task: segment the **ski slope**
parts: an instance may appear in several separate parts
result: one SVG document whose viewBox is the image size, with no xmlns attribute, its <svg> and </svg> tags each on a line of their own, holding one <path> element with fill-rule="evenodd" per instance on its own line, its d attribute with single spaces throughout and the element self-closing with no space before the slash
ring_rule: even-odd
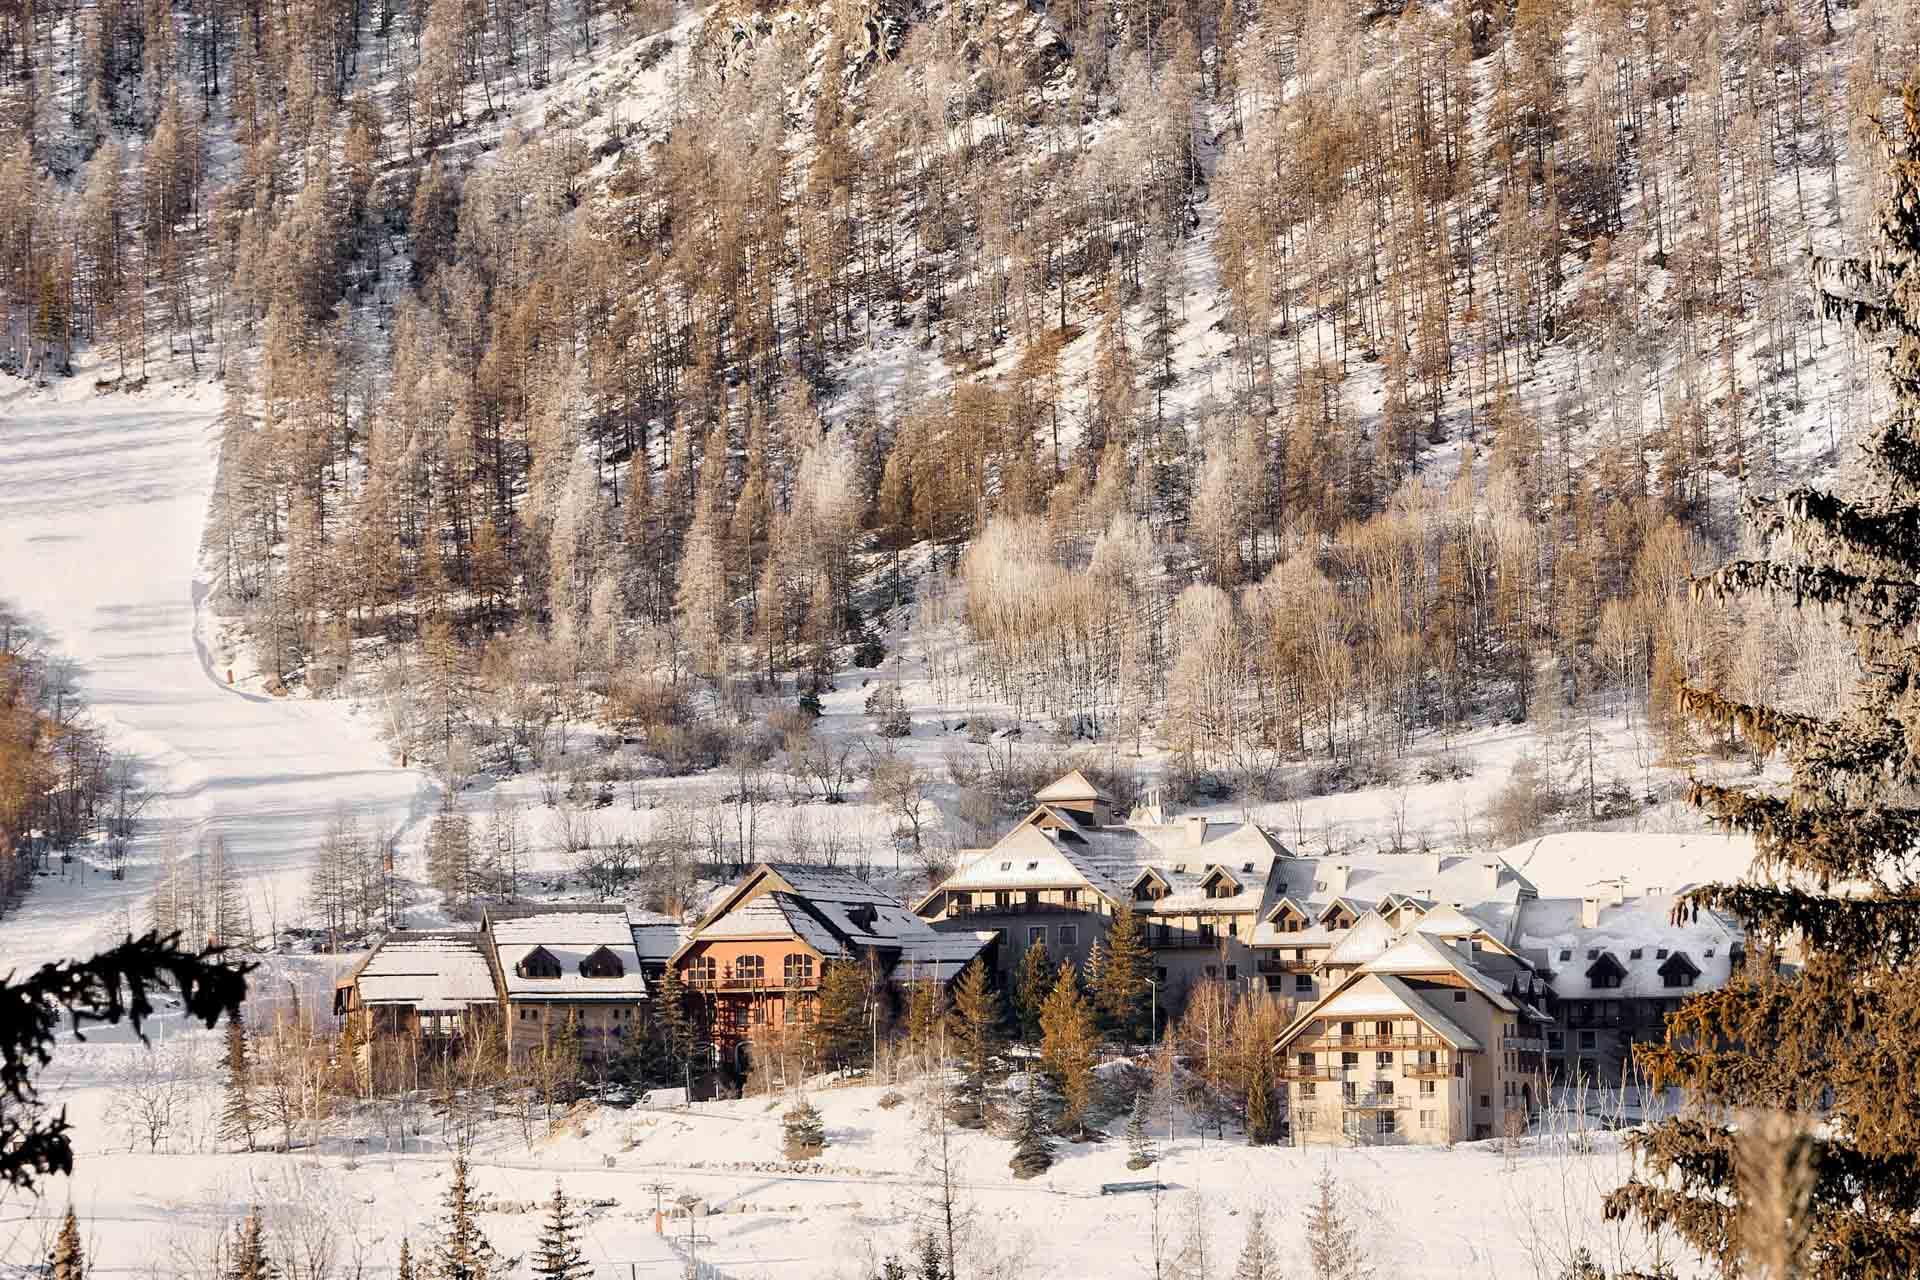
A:
<svg viewBox="0 0 1920 1280">
<path fill-rule="evenodd" d="M 215 834 L 224 837 L 258 927 L 294 919 L 312 849 L 342 803 L 359 815 L 362 831 L 396 827 L 425 810 L 427 783 L 418 773 L 395 766 L 370 720 L 343 703 L 284 700 L 228 685 L 208 646 L 207 589 L 196 570 L 215 462 L 214 407 L 204 391 L 100 398 L 81 377 L 49 393 L 0 377 L 0 596 L 28 620 L 51 650 L 74 663 L 77 681 L 116 750 L 134 753 L 155 799 L 144 812 L 125 881 L 112 881 L 83 858 L 38 882 L 20 912 L 0 923 L 0 972 L 80 951 L 144 920 L 146 902 L 168 858 Z"/>
</svg>

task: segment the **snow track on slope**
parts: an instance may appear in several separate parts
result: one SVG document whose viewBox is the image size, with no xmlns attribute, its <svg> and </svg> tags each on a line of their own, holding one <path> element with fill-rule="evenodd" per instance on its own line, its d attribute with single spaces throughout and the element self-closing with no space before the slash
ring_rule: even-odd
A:
<svg viewBox="0 0 1920 1280">
<path fill-rule="evenodd" d="M 44 394 L 0 396 L 0 597 L 37 628 L 49 648 L 75 665 L 77 681 L 115 749 L 138 755 L 146 787 L 157 793 L 133 846 L 127 880 L 112 882 L 82 858 L 38 881 L 24 907 L 0 924 L 0 972 L 87 950 L 132 922 L 138 928 L 169 849 L 189 852 L 203 836 L 223 836 L 259 928 L 295 917 L 314 849 L 340 804 L 358 815 L 362 832 L 402 827 L 426 812 L 428 784 L 418 773 L 395 766 L 371 722 L 342 703 L 285 700 L 228 687 L 205 640 L 207 586 L 196 573 L 215 456 L 214 411 L 191 395 L 68 399 L 82 391 L 76 379 L 55 399 Z"/>
</svg>

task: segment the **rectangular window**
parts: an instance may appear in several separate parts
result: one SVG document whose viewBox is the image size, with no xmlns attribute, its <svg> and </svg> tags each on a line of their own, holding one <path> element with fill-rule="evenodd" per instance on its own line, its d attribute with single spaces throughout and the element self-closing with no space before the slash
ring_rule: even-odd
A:
<svg viewBox="0 0 1920 1280">
<path fill-rule="evenodd" d="M 1564 1032 L 1556 1031 L 1549 1031 L 1546 1036 L 1547 1042 L 1547 1047 L 1550 1052 L 1560 1052 L 1564 1050 Z"/>
<path fill-rule="evenodd" d="M 1491 1103 L 1490 1095 L 1484 1094 L 1479 1096 L 1479 1104 L 1482 1110 L 1490 1109 Z"/>
<path fill-rule="evenodd" d="M 1453 992 L 1453 1001 L 1456 1003 L 1465 1003 L 1467 1000 L 1467 993 L 1463 990 L 1457 990 Z"/>
<path fill-rule="evenodd" d="M 1317 1084 L 1313 1082 L 1302 1082 L 1299 1086 L 1299 1096 L 1301 1100 L 1306 1101 L 1315 1100 L 1317 1093 Z"/>
<path fill-rule="evenodd" d="M 1226 968 L 1226 977 L 1229 982 L 1236 981 L 1238 976 L 1237 965 L 1229 964 Z"/>
<path fill-rule="evenodd" d="M 1297 1118 L 1298 1128 L 1303 1132 L 1313 1131 L 1316 1127 L 1317 1113 L 1312 1110 L 1306 1110 L 1301 1112 Z"/>
<path fill-rule="evenodd" d="M 1044 947 L 1046 942 L 1046 926 L 1033 926 L 1028 929 L 1028 942 L 1030 946 L 1037 945 Z"/>
<path fill-rule="evenodd" d="M 994 896 L 996 908 L 1005 908 L 1011 906 L 1011 895 L 1009 891 L 995 891 Z"/>
<path fill-rule="evenodd" d="M 1583 1030 L 1578 1033 L 1578 1048 L 1584 1052 L 1594 1051 L 1597 1047 L 1597 1032 L 1590 1030 Z"/>
<path fill-rule="evenodd" d="M 1376 1070 L 1389 1070 L 1393 1067 L 1394 1057 L 1392 1051 L 1381 1051 L 1376 1053 Z"/>
<path fill-rule="evenodd" d="M 1079 901 L 1079 890 L 1076 888 L 1066 888 L 1062 894 L 1062 901 L 1069 905 L 1077 905 Z"/>
<path fill-rule="evenodd" d="M 1312 979 L 1309 974 L 1295 974 L 1295 988 L 1296 992 L 1308 993 L 1312 992 Z"/>
<path fill-rule="evenodd" d="M 1432 1129 L 1438 1127 L 1436 1110 L 1420 1110 L 1419 1115 L 1419 1126 L 1424 1129 Z"/>
<path fill-rule="evenodd" d="M 1376 1112 L 1376 1134 L 1383 1135 L 1396 1133 L 1397 1121 L 1396 1114 L 1389 1110 Z"/>
<path fill-rule="evenodd" d="M 1425 1097 L 1431 1097 L 1436 1096 L 1436 1081 L 1429 1079 L 1423 1079 L 1418 1082 L 1419 1086 L 1418 1093 Z"/>
<path fill-rule="evenodd" d="M 1341 1056 L 1343 1070 L 1357 1069 L 1359 1062 L 1359 1054 L 1356 1052 L 1343 1052 Z"/>
<path fill-rule="evenodd" d="M 1062 948 L 1071 949 L 1077 947 L 1078 935 L 1078 927 L 1074 925 L 1061 925 L 1059 929 L 1059 941 Z"/>
<path fill-rule="evenodd" d="M 1217 966 L 1212 964 L 1207 964 L 1204 969 L 1205 977 L 1211 979 L 1216 977 L 1218 972 Z"/>
</svg>

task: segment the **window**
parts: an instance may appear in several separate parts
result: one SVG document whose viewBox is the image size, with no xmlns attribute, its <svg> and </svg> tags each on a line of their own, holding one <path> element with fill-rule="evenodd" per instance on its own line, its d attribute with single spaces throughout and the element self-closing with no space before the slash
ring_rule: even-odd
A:
<svg viewBox="0 0 1920 1280">
<path fill-rule="evenodd" d="M 1004 861 L 999 865 L 999 870 L 1003 872 L 1010 871 L 1012 865 L 1011 861 Z"/>
<path fill-rule="evenodd" d="M 1229 982 L 1237 981 L 1238 976 L 1237 965 L 1233 964 L 1226 965 L 1226 977 Z"/>
<path fill-rule="evenodd" d="M 1556 1031 L 1549 1031 L 1546 1036 L 1547 1042 L 1547 1047 L 1550 1052 L 1562 1052 L 1564 1048 L 1564 1032 Z"/>
<path fill-rule="evenodd" d="M 1164 966 L 1156 966 L 1154 971 L 1155 973 L 1155 982 L 1164 983 L 1167 978 L 1167 968 Z"/>
<path fill-rule="evenodd" d="M 994 905 L 998 908 L 1008 908 L 1011 904 L 1011 893 L 1003 890 L 994 892 Z"/>
<path fill-rule="evenodd" d="M 1253 862 L 1250 861 L 1242 863 L 1242 874 L 1249 874 L 1253 872 L 1254 868 Z"/>
<path fill-rule="evenodd" d="M 765 1003 L 759 1000 L 754 1000 L 750 1007 L 750 1022 L 755 1025 L 763 1025 L 766 1021 L 766 1008 Z"/>
<path fill-rule="evenodd" d="M 523 1006 L 519 1011 L 519 1017 L 521 1021 L 529 1021 L 536 1020 L 538 1016 L 538 1011 L 532 1008 Z"/>
<path fill-rule="evenodd" d="M 1039 865 L 1037 861 L 1029 861 L 1026 865 L 1026 871 L 1033 871 L 1037 870 Z"/>
<path fill-rule="evenodd" d="M 1237 938 L 1237 919 L 1229 921 L 1228 930 L 1229 936 Z"/>
<path fill-rule="evenodd" d="M 971 909 L 971 893 L 954 893 L 953 898 L 953 906 L 956 913 L 963 913 Z"/>
<path fill-rule="evenodd" d="M 1578 1072 L 1581 1079 L 1587 1081 L 1594 1081 L 1598 1079 L 1598 1075 L 1595 1060 L 1590 1058 L 1579 1058 L 1578 1063 Z"/>
<path fill-rule="evenodd" d="M 1356 1034 L 1356 1023 L 1352 1021 L 1342 1021 L 1339 1025 L 1339 1034 L 1343 1037 L 1350 1037 Z"/>
<path fill-rule="evenodd" d="M 1376 1037 L 1389 1037 L 1393 1034 L 1394 1026 L 1391 1021 L 1375 1021 L 1374 1026 L 1374 1033 Z"/>
<path fill-rule="evenodd" d="M 1068 905 L 1077 905 L 1079 901 L 1079 890 L 1076 888 L 1069 888 L 1062 891 L 1062 902 Z"/>
<path fill-rule="evenodd" d="M 1376 1055 L 1375 1065 L 1377 1070 L 1388 1070 L 1392 1068 L 1394 1059 L 1392 1051 L 1378 1051 Z"/>
<path fill-rule="evenodd" d="M 1046 940 L 1046 926 L 1033 926 L 1028 928 L 1028 946 L 1045 946 Z"/>
<path fill-rule="evenodd" d="M 1689 987 L 1694 984 L 1695 976 L 1692 972 L 1680 967 L 1676 967 L 1669 970 L 1666 974 L 1664 979 L 1666 987 Z"/>
<path fill-rule="evenodd" d="M 1312 980 L 1311 975 L 1305 973 L 1295 974 L 1295 991 L 1309 994 L 1312 990 Z"/>
<path fill-rule="evenodd" d="M 1436 1081 L 1429 1079 L 1423 1079 L 1418 1082 L 1418 1093 L 1424 1097 L 1434 1097 L 1437 1093 Z"/>
<path fill-rule="evenodd" d="M 1300 922 L 1292 916 L 1288 916 L 1283 922 L 1282 928 L 1283 932 L 1298 932 L 1300 927 Z"/>
<path fill-rule="evenodd" d="M 1027 890 L 1025 893 L 1025 902 L 1030 907 L 1039 905 L 1040 901 L 1040 895 L 1038 890 Z"/>
<path fill-rule="evenodd" d="M 1599 954 L 1599 948 L 1589 948 L 1587 951 L 1587 959 L 1592 960 L 1597 959 Z"/>
<path fill-rule="evenodd" d="M 1643 954 L 1644 948 L 1636 947 L 1630 950 L 1629 959 L 1636 960 L 1643 958 Z"/>
<path fill-rule="evenodd" d="M 1438 1127 L 1437 1111 L 1428 1109 L 1419 1111 L 1419 1126 L 1424 1129 L 1433 1129 Z"/>
<path fill-rule="evenodd" d="M 1343 1070 L 1357 1069 L 1359 1064 L 1359 1053 L 1350 1051 L 1342 1052 L 1341 1058 Z"/>
<path fill-rule="evenodd" d="M 1303 1132 L 1315 1130 L 1317 1117 L 1313 1110 L 1304 1110 L 1297 1118 L 1298 1128 Z"/>
<path fill-rule="evenodd" d="M 1376 1113 L 1375 1122 L 1375 1130 L 1377 1135 L 1388 1135 L 1396 1132 L 1397 1118 L 1394 1112 L 1390 1110 L 1383 1110 Z"/>
<path fill-rule="evenodd" d="M 1297 1055 L 1297 1063 L 1303 1070 L 1310 1071 L 1315 1067 L 1315 1054 L 1311 1052 L 1302 1052 Z"/>
<path fill-rule="evenodd" d="M 1666 947 L 1656 948 L 1656 959 L 1667 959 L 1669 952 Z M 1711 956 L 1711 951 L 1707 953 Z"/>
<path fill-rule="evenodd" d="M 763 957 L 756 955 L 744 955 L 737 958 L 734 963 L 735 978 L 755 983 L 763 982 L 765 975 L 765 963 Z"/>
<path fill-rule="evenodd" d="M 1303 1101 L 1313 1101 L 1317 1095 L 1317 1083 L 1308 1081 L 1300 1083 L 1298 1087 L 1299 1091 L 1298 1097 Z"/>
<path fill-rule="evenodd" d="M 1479 1096 L 1479 1104 L 1482 1110 L 1490 1109 L 1491 1102 L 1490 1095 L 1484 1094 Z"/>
<path fill-rule="evenodd" d="M 1558 955 L 1558 959 L 1563 962 L 1571 961 L 1572 955 L 1571 949 L 1561 949 Z"/>
<path fill-rule="evenodd" d="M 1070 949 L 1077 946 L 1078 936 L 1078 928 L 1074 925 L 1061 925 L 1059 929 L 1059 943 L 1064 948 Z"/>
<path fill-rule="evenodd" d="M 690 966 L 690 973 L 693 984 L 711 986 L 715 984 L 717 967 L 715 958 L 709 955 L 703 955 L 696 958 Z"/>
<path fill-rule="evenodd" d="M 1217 966 L 1212 964 L 1207 964 L 1204 969 L 1205 977 L 1211 979 L 1217 977 Z"/>
<path fill-rule="evenodd" d="M 1467 1000 L 1467 993 L 1463 990 L 1455 990 L 1453 993 L 1453 1002 L 1458 1003 L 1465 1003 Z"/>
<path fill-rule="evenodd" d="M 813 958 L 810 954 L 800 953 L 791 953 L 784 958 L 784 976 L 788 986 L 800 986 L 811 985 L 813 978 Z"/>
<path fill-rule="evenodd" d="M 1597 1032 L 1590 1030 L 1583 1030 L 1578 1033 L 1578 1049 L 1583 1052 L 1593 1052 L 1597 1046 Z"/>
<path fill-rule="evenodd" d="M 1350 1105 L 1358 1101 L 1358 1083 L 1350 1081 L 1343 1083 L 1342 1088 L 1343 1102 Z"/>
</svg>

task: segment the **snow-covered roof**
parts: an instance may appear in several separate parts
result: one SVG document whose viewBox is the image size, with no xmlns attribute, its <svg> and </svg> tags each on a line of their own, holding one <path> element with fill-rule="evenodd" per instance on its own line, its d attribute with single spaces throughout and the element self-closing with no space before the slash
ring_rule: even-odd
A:
<svg viewBox="0 0 1920 1280">
<path fill-rule="evenodd" d="M 633 1001 L 645 998 L 647 991 L 634 936 L 625 908 L 617 904 L 595 904 L 586 906 L 506 908 L 490 911 L 482 924 L 493 946 L 509 1000 Z M 535 949 L 543 949 L 558 962 L 561 975 L 555 978 L 526 977 L 517 968 Z M 603 948 L 619 961 L 620 976 L 589 977 L 581 973 L 581 963 Z"/>
<path fill-rule="evenodd" d="M 1559 999 L 1670 998 L 1724 985 L 1732 974 L 1735 944 L 1744 945 L 1744 931 L 1735 921 L 1712 911 L 1688 912 L 1680 924 L 1673 921 L 1674 893 L 1624 898 L 1616 905 L 1608 897 L 1587 905 L 1594 895 L 1571 898 L 1541 898 L 1526 904 L 1520 918 L 1521 941 L 1530 953 L 1540 954 Z M 1660 969 L 1677 952 L 1683 952 L 1699 973 L 1690 987 L 1668 987 Z M 1588 972 L 1602 956 L 1611 954 L 1623 974 L 1618 987 L 1595 987 Z M 1583 925 L 1583 913 L 1591 910 L 1596 918 L 1593 927 Z"/>
<path fill-rule="evenodd" d="M 953 977 L 993 941 L 994 933 L 963 930 L 939 931 L 882 888 L 843 871 L 804 864 L 770 863 L 758 866 L 726 895 L 719 906 L 685 938 L 674 959 L 699 941 L 728 938 L 796 938 L 827 958 L 849 958 L 864 948 L 896 955 L 893 974 L 907 980 Z"/>
<path fill-rule="evenodd" d="M 1387 950 L 1395 939 L 1395 931 L 1377 911 L 1369 910 L 1344 932 L 1325 957 L 1325 963 L 1341 965 L 1359 965 L 1374 959 Z"/>
<path fill-rule="evenodd" d="M 629 922 L 634 948 L 643 964 L 664 964 L 684 941 L 688 931 L 684 925 L 673 919 L 663 917 L 658 919 L 636 920 Z"/>
<path fill-rule="evenodd" d="M 373 950 L 354 977 L 362 1005 L 412 1005 L 422 1009 L 443 1010 L 495 1002 L 496 993 L 479 932 L 449 931 L 403 931 L 388 934 Z"/>
<path fill-rule="evenodd" d="M 1413 1016 L 1456 1049 L 1480 1051 L 1482 1044 L 1403 977 L 1393 974 L 1362 973 L 1355 975 L 1334 992 L 1301 1013 L 1274 1044 L 1275 1051 L 1281 1052 L 1315 1021 Z"/>
<path fill-rule="evenodd" d="M 1749 837 L 1709 833 L 1568 832 L 1545 836 L 1505 850 L 1500 856 L 1523 874 L 1543 897 L 1577 898 L 1593 891 L 1596 886 L 1618 881 L 1633 895 L 1645 896 L 1651 888 L 1669 894 L 1695 884 L 1743 880 L 1751 867 L 1755 847 Z"/>
<path fill-rule="evenodd" d="M 1107 796 L 1091 783 L 1080 770 L 1075 769 L 1035 793 L 1035 799 L 1040 802 L 1099 801 L 1108 800 Z"/>
</svg>

